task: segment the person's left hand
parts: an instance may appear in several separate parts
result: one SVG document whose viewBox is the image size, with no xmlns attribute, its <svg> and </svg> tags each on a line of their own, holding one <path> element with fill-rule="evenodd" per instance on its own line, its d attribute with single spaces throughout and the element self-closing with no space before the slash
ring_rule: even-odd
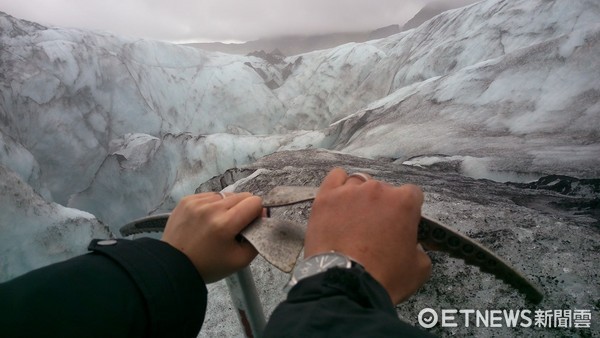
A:
<svg viewBox="0 0 600 338">
<path fill-rule="evenodd" d="M 262 199 L 249 193 L 228 194 L 225 199 L 217 193 L 202 193 L 184 197 L 178 204 L 169 217 L 162 239 L 164 241 L 183 252 L 192 262 L 206 283 L 215 282 L 250 264 L 258 253 L 250 243 L 237 241 L 236 236 L 250 223 L 262 213 Z"/>
</svg>

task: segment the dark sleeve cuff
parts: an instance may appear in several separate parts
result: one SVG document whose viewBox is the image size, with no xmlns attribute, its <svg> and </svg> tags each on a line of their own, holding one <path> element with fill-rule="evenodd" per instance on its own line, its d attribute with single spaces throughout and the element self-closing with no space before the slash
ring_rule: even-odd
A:
<svg viewBox="0 0 600 338">
<path fill-rule="evenodd" d="M 429 334 L 400 320 L 386 290 L 363 269 L 354 267 L 349 269 L 332 268 L 323 273 L 312 276 L 302 280 L 289 291 L 287 300 L 278 306 L 273 312 L 265 330 L 264 337 L 305 337 L 309 336 L 342 337 L 432 337 Z"/>
<path fill-rule="evenodd" d="M 147 238 L 132 240 L 95 240 L 90 243 L 88 249 L 112 259 L 127 271 L 129 275 L 143 295 L 149 315 L 150 335 L 154 337 L 195 337 L 201 328 L 206 308 L 207 290 L 204 282 L 192 263 L 185 255 L 165 242 Z"/>
<path fill-rule="evenodd" d="M 325 297 L 338 295 L 342 295 L 346 296 L 364 308 L 376 309 L 392 316 L 397 317 L 394 307 L 388 294 L 381 284 L 374 279 L 370 274 L 363 269 L 358 267 L 354 267 L 350 269 L 333 268 L 321 273 L 302 280 L 290 290 L 287 300 L 291 302 L 301 302 L 314 300 Z"/>
</svg>

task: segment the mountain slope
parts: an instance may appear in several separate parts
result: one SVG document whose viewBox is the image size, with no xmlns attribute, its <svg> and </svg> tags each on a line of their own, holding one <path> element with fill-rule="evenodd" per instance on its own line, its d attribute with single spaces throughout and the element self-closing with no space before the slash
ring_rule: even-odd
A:
<svg viewBox="0 0 600 338">
<path fill-rule="evenodd" d="M 256 51 L 272 51 L 276 50 L 286 55 L 295 55 L 317 50 L 332 48 L 346 43 L 355 42 L 363 42 L 374 39 L 386 37 L 401 31 L 399 25 L 390 25 L 370 32 L 342 33 L 335 33 L 319 35 L 301 36 L 303 35 L 266 38 L 237 44 L 213 43 L 192 43 L 184 45 L 210 51 L 216 51 L 235 54 L 247 54 Z"/>
<path fill-rule="evenodd" d="M 450 1 L 446 0 L 440 0 L 427 3 L 424 7 L 402 26 L 402 31 L 407 30 L 415 28 L 419 26 L 425 22 L 442 13 L 452 9 L 459 8 L 478 1 L 479 0 L 454 0 Z"/>
</svg>

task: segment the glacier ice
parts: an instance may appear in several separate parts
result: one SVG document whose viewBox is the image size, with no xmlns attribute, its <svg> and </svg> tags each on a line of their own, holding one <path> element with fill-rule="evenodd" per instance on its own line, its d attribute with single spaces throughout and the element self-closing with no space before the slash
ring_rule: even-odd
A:
<svg viewBox="0 0 600 338">
<path fill-rule="evenodd" d="M 232 167 L 241 166 L 278 151 L 318 147 L 370 158 L 389 158 L 399 164 L 408 161 L 420 165 L 452 159 L 463 174 L 478 178 L 513 179 L 554 173 L 582 177 L 599 177 L 600 141 L 600 4 L 595 0 L 517 0 L 513 1 L 489 0 L 445 12 L 418 27 L 386 38 L 292 56 L 273 62 L 258 55 L 228 55 L 165 43 L 92 31 L 42 26 L 0 13 L 0 155 L 3 215 L 0 219 L 3 278 L 82 252 L 89 237 L 117 235 L 119 226 L 140 216 L 171 209 L 183 195 L 192 194 L 198 185 Z M 18 191 L 23 197 L 13 197 L 10 191 Z"/>
<path fill-rule="evenodd" d="M 229 168 L 252 162 L 265 155 L 281 150 L 303 149 L 309 147 L 319 147 L 326 143 L 327 139 L 326 135 L 317 131 L 297 131 L 289 134 L 257 136 L 251 135 L 237 135 L 218 133 L 201 136 L 195 136 L 188 133 L 174 135 L 169 133 L 160 139 L 150 135 L 137 133 L 125 135 L 121 138 L 110 142 L 114 151 L 110 152 L 101 165 L 88 188 L 71 196 L 67 206 L 91 212 L 116 233 L 119 227 L 132 220 L 153 213 L 168 211 L 175 207 L 176 202 L 185 195 L 193 193 L 196 187 L 210 178 L 223 172 Z"/>
<path fill-rule="evenodd" d="M 111 235 L 108 229 L 98 221 L 93 215 L 83 211 L 66 207 L 47 201 L 37 193 L 12 170 L 0 165 L 0 234 L 0 282 L 13 278 L 31 270 L 84 253 L 91 238 L 107 238 Z"/>
<path fill-rule="evenodd" d="M 584 36 L 578 40 L 582 43 L 567 59 L 559 52 L 563 46 L 571 43 L 570 34 L 517 50 L 502 57 L 481 62 L 441 77 L 436 77 L 402 88 L 358 112 L 355 117 L 338 122 L 348 135 L 338 140 L 334 149 L 364 156 L 374 155 L 401 158 L 408 158 L 429 153 L 493 157 L 492 169 L 521 171 L 546 172 L 558 171 L 575 176 L 598 176 L 596 165 L 600 148 L 598 129 L 600 118 L 597 108 L 600 102 L 600 46 L 597 42 L 600 36 L 600 26 L 596 25 L 585 31 L 577 31 L 570 33 Z"/>
</svg>

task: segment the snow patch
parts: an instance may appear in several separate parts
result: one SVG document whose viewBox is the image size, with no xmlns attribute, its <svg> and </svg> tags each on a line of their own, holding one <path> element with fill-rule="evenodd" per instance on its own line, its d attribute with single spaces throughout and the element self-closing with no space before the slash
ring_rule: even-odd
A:
<svg viewBox="0 0 600 338">
<path fill-rule="evenodd" d="M 459 174 L 476 179 L 485 179 L 503 183 L 508 182 L 526 183 L 536 181 L 542 176 L 541 174 L 520 172 L 505 170 L 497 170 L 491 169 L 492 165 L 493 159 L 489 158 L 480 158 L 469 156 L 417 156 L 401 163 L 405 165 L 424 167 L 440 167 L 441 163 L 444 168 L 453 167 Z"/>
</svg>

